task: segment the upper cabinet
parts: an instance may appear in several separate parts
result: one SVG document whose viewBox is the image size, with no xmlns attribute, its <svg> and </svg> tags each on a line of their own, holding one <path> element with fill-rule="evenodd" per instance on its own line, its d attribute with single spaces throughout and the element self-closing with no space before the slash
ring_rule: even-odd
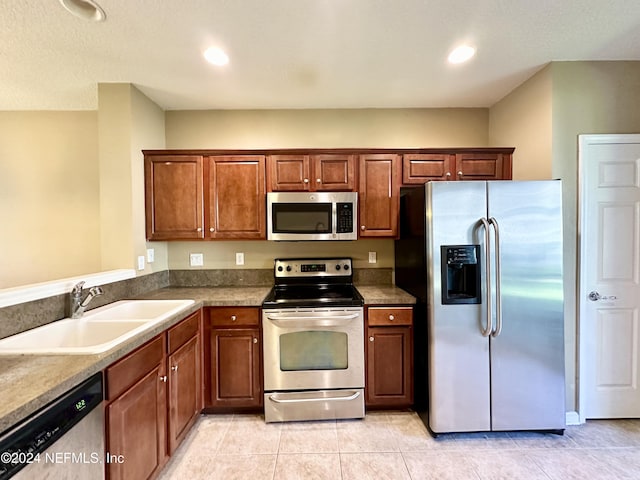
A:
<svg viewBox="0 0 640 480">
<path fill-rule="evenodd" d="M 497 149 L 483 148 L 481 149 L 463 149 L 434 153 L 428 153 L 404 154 L 403 158 L 402 177 L 404 185 L 423 184 L 428 181 L 437 180 L 451 181 L 456 180 L 510 180 L 512 176 L 512 158 L 513 148 L 503 148 Z"/>
<path fill-rule="evenodd" d="M 205 203 L 207 207 L 207 235 L 213 239 L 266 239 L 265 171 L 265 157 L 258 155 L 248 155 L 246 156 L 215 156 L 207 157 L 208 177 L 208 193 Z"/>
<path fill-rule="evenodd" d="M 400 164 L 401 156 L 396 154 L 364 154 L 360 156 L 359 169 L 359 201 L 360 237 L 396 237 L 398 233 L 398 225 L 400 182 Z"/>
<path fill-rule="evenodd" d="M 269 191 L 356 191 L 356 156 L 351 154 L 328 154 L 321 154 L 269 155 L 267 162 Z"/>
<path fill-rule="evenodd" d="M 203 157 L 195 155 L 158 155 L 145 157 L 146 234 L 148 240 L 189 239 L 204 239 L 203 164 Z"/>
<path fill-rule="evenodd" d="M 195 155 L 145 155 L 146 234 L 148 240 L 219 239 L 266 239 L 265 183 L 265 155 L 253 155 L 199 156 Z"/>
</svg>

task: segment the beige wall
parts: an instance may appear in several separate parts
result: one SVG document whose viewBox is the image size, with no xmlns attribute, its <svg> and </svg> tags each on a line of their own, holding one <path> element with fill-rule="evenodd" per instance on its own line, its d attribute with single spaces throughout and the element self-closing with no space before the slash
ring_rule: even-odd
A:
<svg viewBox="0 0 640 480">
<path fill-rule="evenodd" d="M 167 268 L 166 244 L 160 244 L 156 247 L 157 261 L 150 265 L 145 264 L 144 270 L 137 270 L 137 256 L 146 256 L 144 205 L 144 177 L 142 148 L 164 148 L 164 112 L 131 84 L 99 84 L 99 108 L 98 112 L 100 155 L 100 214 L 102 238 L 102 269 L 107 270 L 122 268 L 135 268 L 139 274 L 149 273 Z"/>
<path fill-rule="evenodd" d="M 260 148 L 385 148 L 486 146 L 488 141 L 488 109 L 358 109 L 354 110 L 272 110 L 248 111 L 166 111 L 166 128 L 167 148 L 232 148 L 245 149 Z M 302 242 L 173 242 L 169 244 L 169 268 L 189 268 L 189 253 L 204 253 L 205 268 L 272 268 L 274 257 L 300 255 L 346 255 L 354 257 L 355 268 L 370 267 L 375 268 L 394 267 L 393 240 L 379 240 L 310 243 Z M 235 267 L 235 252 L 245 252 L 245 267 Z M 376 251 L 378 259 L 376 264 L 368 264 L 368 251 Z"/>
<path fill-rule="evenodd" d="M 552 178 L 552 105 L 551 101 L 552 87 L 551 69 L 548 65 L 489 109 L 489 144 L 497 146 L 516 146 L 513 166 L 513 178 L 517 180 L 536 180 Z"/>
<path fill-rule="evenodd" d="M 0 226 L 0 289 L 82 274 L 101 270 L 100 261 L 100 235 L 97 112 L 68 111 L 64 112 L 0 112 Z"/>
<path fill-rule="evenodd" d="M 188 111 L 166 111 L 167 148 L 298 148 L 421 147 L 486 146 L 488 141 L 488 109 L 364 109 L 342 110 L 330 110 Z"/>
</svg>

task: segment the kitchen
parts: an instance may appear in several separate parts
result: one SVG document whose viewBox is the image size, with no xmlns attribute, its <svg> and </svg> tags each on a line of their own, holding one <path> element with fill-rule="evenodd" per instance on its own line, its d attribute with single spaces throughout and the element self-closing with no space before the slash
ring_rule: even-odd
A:
<svg viewBox="0 0 640 480">
<path fill-rule="evenodd" d="M 452 108 L 228 111 L 162 110 L 131 84 L 99 84 L 99 108 L 85 111 L 2 111 L 0 116 L 3 151 L 2 218 L 12 227 L 2 235 L 3 262 L 3 287 L 73 276 L 95 271 L 134 267 L 149 247 L 155 250 L 155 262 L 146 264 L 141 274 L 189 269 L 189 253 L 203 253 L 206 269 L 239 269 L 235 264 L 236 252 L 244 252 L 246 269 L 271 269 L 274 257 L 308 255 L 308 244 L 276 244 L 262 241 L 183 243 L 145 242 L 141 149 L 244 148 L 370 148 L 516 146 L 512 176 L 516 179 L 562 178 L 565 184 L 565 218 L 568 225 L 576 225 L 576 134 L 588 132 L 638 132 L 637 62 L 552 62 L 492 106 L 480 108 Z M 373 239 L 347 243 L 344 255 L 354 258 L 354 268 L 393 269 L 393 240 Z M 575 274 L 575 226 L 565 231 L 566 261 L 566 352 L 576 351 Z M 575 359 L 567 355 L 567 410 L 576 410 Z M 312 246 L 314 255 L 329 256 L 337 254 L 327 242 Z M 377 252 L 377 264 L 368 264 L 369 251 Z M 34 175 L 34 159 L 48 159 L 37 163 L 38 175 Z M 36 135 L 40 142 L 29 141 Z"/>
</svg>

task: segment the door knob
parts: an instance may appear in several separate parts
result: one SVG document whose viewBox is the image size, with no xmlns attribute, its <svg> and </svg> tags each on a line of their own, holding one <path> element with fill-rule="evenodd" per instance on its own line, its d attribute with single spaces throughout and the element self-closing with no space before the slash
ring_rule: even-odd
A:
<svg viewBox="0 0 640 480">
<path fill-rule="evenodd" d="M 595 291 L 591 291 L 588 295 L 589 300 L 593 301 L 604 300 L 616 300 L 617 296 L 613 295 L 605 296 L 600 295 L 599 292 Z"/>
</svg>

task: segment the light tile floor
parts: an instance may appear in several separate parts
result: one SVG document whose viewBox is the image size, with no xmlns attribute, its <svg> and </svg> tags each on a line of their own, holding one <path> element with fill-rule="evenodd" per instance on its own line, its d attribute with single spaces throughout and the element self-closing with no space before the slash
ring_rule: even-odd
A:
<svg viewBox="0 0 640 480">
<path fill-rule="evenodd" d="M 420 479 L 495 480 L 640 479 L 640 420 L 590 421 L 584 425 L 567 427 L 564 436 L 526 432 L 502 433 L 450 434 L 433 439 L 415 412 L 369 412 L 364 420 L 354 420 L 265 424 L 261 415 L 210 415 L 202 416 L 164 470 L 160 479 L 290 480 L 359 479 L 384 480 Z"/>
</svg>

